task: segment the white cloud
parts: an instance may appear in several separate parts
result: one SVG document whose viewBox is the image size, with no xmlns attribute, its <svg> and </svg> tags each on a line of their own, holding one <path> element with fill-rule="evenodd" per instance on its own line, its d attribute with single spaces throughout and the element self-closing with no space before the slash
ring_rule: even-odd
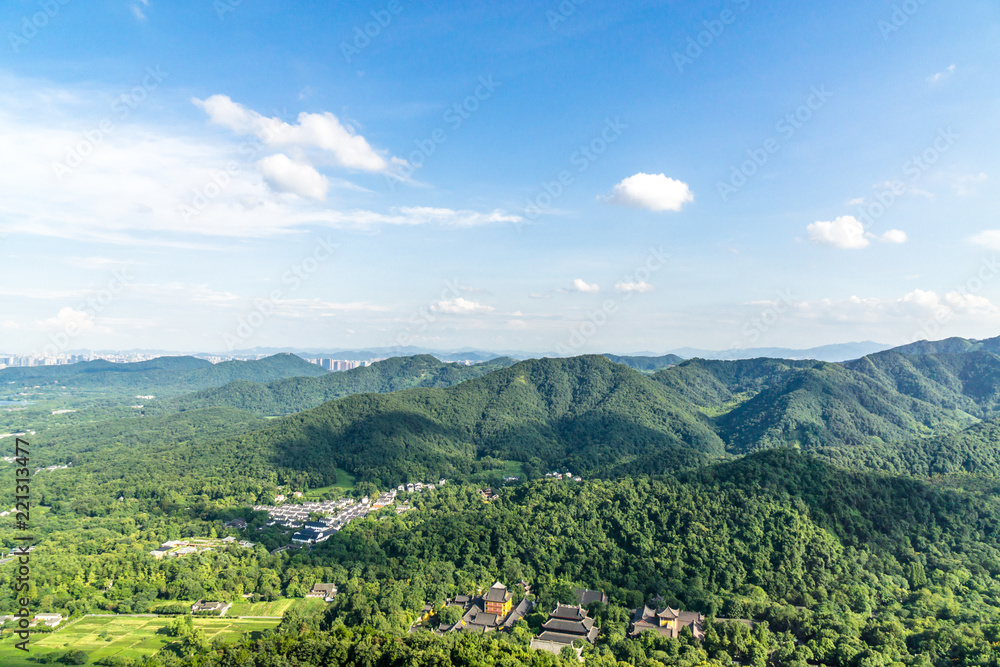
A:
<svg viewBox="0 0 1000 667">
<path fill-rule="evenodd" d="M 931 310 L 940 307 L 940 298 L 936 292 L 917 289 L 905 295 L 899 302 L 906 304 L 913 305 L 920 309 Z"/>
<path fill-rule="evenodd" d="M 970 241 L 975 244 L 992 250 L 1000 250 L 1000 230 L 986 230 L 979 233 L 970 238 Z"/>
<path fill-rule="evenodd" d="M 928 83 L 934 84 L 951 77 L 956 70 L 956 65 L 952 64 L 943 71 L 933 74 L 927 78 Z"/>
<path fill-rule="evenodd" d="M 863 196 L 849 200 L 846 205 L 852 206 L 856 206 L 864 204 L 866 200 Z"/>
<path fill-rule="evenodd" d="M 969 290 L 956 290 L 942 293 L 924 289 L 914 289 L 898 297 L 864 296 L 830 299 L 793 299 L 744 305 L 746 318 L 759 317 L 762 307 L 771 306 L 781 313 L 781 327 L 783 331 L 804 330 L 829 331 L 836 327 L 848 327 L 852 330 L 873 333 L 881 341 L 902 343 L 929 337 L 928 328 L 936 332 L 938 338 L 953 335 L 969 335 L 969 331 L 994 331 L 1000 324 L 1000 310 L 980 293 L 971 294 Z"/>
<path fill-rule="evenodd" d="M 684 204 L 694 202 L 694 196 L 687 184 L 660 174 L 639 173 L 625 179 L 614 187 L 611 195 L 605 199 L 609 202 L 658 212 L 667 211 L 680 211 Z"/>
<path fill-rule="evenodd" d="M 277 118 L 268 118 L 233 101 L 228 96 L 216 94 L 204 100 L 195 98 L 191 101 L 206 112 L 212 122 L 227 128 L 239 134 L 251 134 L 262 140 L 267 145 L 274 148 L 288 148 L 317 152 L 319 158 L 328 158 L 336 165 L 351 169 L 373 172 L 383 172 L 389 168 L 390 162 L 372 148 L 366 139 L 351 128 L 344 126 L 334 114 L 327 112 L 321 114 L 304 112 L 299 114 L 297 124 L 292 125 Z"/>
<path fill-rule="evenodd" d="M 884 233 L 880 238 L 884 243 L 902 244 L 907 242 L 908 238 L 907 234 L 903 230 L 893 229 Z"/>
<path fill-rule="evenodd" d="M 123 91 L 116 88 L 61 87 L 0 73 L 0 156 L 19 156 L 17 160 L 0 160 L 0 182 L 5 186 L 0 202 L 0 232 L 121 245 L 149 245 L 200 250 L 217 249 L 211 244 L 183 237 L 260 238 L 294 233 L 306 227 L 320 225 L 337 228 L 367 228 L 395 225 L 432 225 L 460 228 L 521 222 L 522 217 L 501 210 L 481 211 L 441 207 L 405 206 L 383 210 L 375 208 L 330 208 L 320 201 L 325 177 L 330 188 L 339 186 L 300 150 L 274 150 L 240 136 L 204 136 L 203 123 L 187 127 L 153 123 L 151 109 L 140 107 L 123 120 L 105 104 Z M 267 120 L 234 104 L 213 105 L 213 115 L 234 127 L 244 122 L 252 135 L 255 122 L 266 128 Z M 189 99 L 172 97 L 167 90 L 152 90 L 145 104 L 186 105 Z M 281 193 L 290 191 L 303 196 L 292 198 Z M 87 134 L 101 139 L 94 145 Z M 103 125 L 112 129 L 94 134 Z M 370 202 L 370 192 L 361 201 Z"/>
<path fill-rule="evenodd" d="M 598 284 L 588 284 L 582 279 L 578 278 L 573 281 L 572 291 L 588 293 L 596 293 L 600 291 L 600 288 Z"/>
<path fill-rule="evenodd" d="M 946 293 L 942 296 L 933 291 L 926 291 L 917 289 L 907 294 L 899 302 L 912 307 L 920 314 L 942 316 L 942 319 L 954 316 L 962 316 L 974 319 L 993 319 L 1000 315 L 1000 310 L 989 301 L 986 297 L 966 292 L 953 291 Z"/>
<path fill-rule="evenodd" d="M 138 2 L 134 3 L 130 7 L 131 11 L 133 15 L 137 20 L 144 21 L 148 18 L 147 17 L 143 10 L 143 7 L 149 7 L 149 0 L 138 0 Z M 142 6 L 140 8 L 140 2 Z"/>
<path fill-rule="evenodd" d="M 652 285 L 644 281 L 638 282 L 620 282 L 615 285 L 615 290 L 621 292 L 646 292 L 651 291 L 654 289 Z"/>
<path fill-rule="evenodd" d="M 460 296 L 453 300 L 441 301 L 436 302 L 431 305 L 431 310 L 440 313 L 461 315 L 491 312 L 494 308 L 489 306 L 465 299 Z"/>
<path fill-rule="evenodd" d="M 468 210 L 458 210 L 430 207 L 400 207 L 391 209 L 389 213 L 381 213 L 364 210 L 347 211 L 349 212 L 330 210 L 318 211 L 302 217 L 301 222 L 324 222 L 337 227 L 365 227 L 379 225 L 398 225 L 403 226 L 436 224 L 448 227 L 466 228 L 492 224 L 515 223 L 523 220 L 520 216 L 507 213 L 501 210 L 485 213 Z"/>
<path fill-rule="evenodd" d="M 93 313 L 77 310 L 70 307 L 65 307 L 60 309 L 55 317 L 44 320 L 37 323 L 43 329 L 58 331 L 92 331 L 95 327 Z"/>
<path fill-rule="evenodd" d="M 826 222 L 818 221 L 809 225 L 807 229 L 809 241 L 822 245 L 826 245 L 844 249 L 860 249 L 868 246 L 869 242 L 862 223 L 852 216 L 842 216 L 833 221 Z"/>
<path fill-rule="evenodd" d="M 976 194 L 978 190 L 977 186 L 988 181 L 988 175 L 982 172 L 977 174 L 959 174 L 951 176 L 951 186 L 954 193 L 958 196 L 970 196 Z"/>
<path fill-rule="evenodd" d="M 455 210 L 443 208 L 423 207 L 402 207 L 398 210 L 402 217 L 399 224 L 424 224 L 432 222 L 457 227 L 470 227 L 501 223 L 516 223 L 522 221 L 523 217 L 498 209 L 488 213 L 465 210 Z"/>
<path fill-rule="evenodd" d="M 818 221 L 807 226 L 808 240 L 813 243 L 844 249 L 861 249 L 870 245 L 870 240 L 877 237 L 873 234 L 866 232 L 862 223 L 852 216 L 842 216 L 832 221 Z M 878 239 L 883 243 L 900 244 L 906 243 L 908 239 L 907 235 L 903 230 L 891 229 L 882 234 Z"/>
<path fill-rule="evenodd" d="M 990 302 L 988 298 L 978 295 L 954 291 L 946 294 L 943 301 L 952 309 L 956 312 L 980 316 L 995 316 L 1000 310 Z"/>
<path fill-rule="evenodd" d="M 288 156 L 279 153 L 262 159 L 256 163 L 266 182 L 276 191 L 296 194 L 300 196 L 316 200 L 322 200 L 326 198 L 329 185 L 329 181 L 312 166 L 293 161 Z"/>
</svg>

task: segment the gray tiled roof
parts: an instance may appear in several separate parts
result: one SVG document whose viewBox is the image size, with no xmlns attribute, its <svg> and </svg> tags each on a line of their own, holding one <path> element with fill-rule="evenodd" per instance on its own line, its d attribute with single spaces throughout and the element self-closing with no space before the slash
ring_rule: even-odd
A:
<svg viewBox="0 0 1000 667">
<path fill-rule="evenodd" d="M 584 607 L 594 602 L 604 602 L 605 597 L 603 591 L 598 591 L 586 589 L 574 589 L 579 604 Z"/>
<path fill-rule="evenodd" d="M 593 626 L 594 619 L 586 618 L 581 621 L 572 621 L 555 618 L 551 618 L 542 625 L 543 630 L 570 634 L 583 635 L 587 634 Z"/>
<path fill-rule="evenodd" d="M 550 613 L 550 617 L 569 620 L 583 620 L 586 616 L 586 612 L 577 606 L 558 604 L 554 610 Z"/>
<path fill-rule="evenodd" d="M 494 584 L 494 586 L 489 589 L 483 597 L 484 600 L 490 602 L 504 602 L 508 600 L 512 597 L 512 593 L 503 586 L 499 584 Z"/>
<path fill-rule="evenodd" d="M 565 634 L 561 633 L 545 631 L 536 638 L 540 641 L 545 641 L 562 644 L 571 645 L 574 640 L 581 639 L 583 638 L 578 635 Z"/>
</svg>

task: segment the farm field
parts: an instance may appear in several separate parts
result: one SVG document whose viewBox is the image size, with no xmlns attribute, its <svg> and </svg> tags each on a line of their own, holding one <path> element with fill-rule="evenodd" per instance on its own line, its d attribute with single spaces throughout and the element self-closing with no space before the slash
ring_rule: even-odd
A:
<svg viewBox="0 0 1000 667">
<path fill-rule="evenodd" d="M 91 663 L 98 659 L 111 656 L 135 658 L 155 653 L 173 641 L 165 630 L 174 617 L 164 616 L 107 616 L 87 616 L 49 634 L 40 634 L 32 637 L 28 654 L 13 646 L 19 640 L 7 634 L 0 643 L 0 663 L 5 667 L 32 667 L 39 664 L 38 658 L 57 658 L 70 651 L 81 650 L 87 653 Z M 204 630 L 209 641 L 220 635 L 233 640 L 248 632 L 262 632 L 277 626 L 278 620 L 224 618 L 218 619 L 206 619 L 196 618 L 193 625 Z"/>
</svg>

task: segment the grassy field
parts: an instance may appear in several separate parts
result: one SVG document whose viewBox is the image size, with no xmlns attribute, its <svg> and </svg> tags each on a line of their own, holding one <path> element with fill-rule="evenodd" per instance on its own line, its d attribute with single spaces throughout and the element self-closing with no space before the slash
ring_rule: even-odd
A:
<svg viewBox="0 0 1000 667">
<path fill-rule="evenodd" d="M 227 612 L 226 617 L 251 616 L 257 617 L 266 616 L 272 616 L 281 617 L 289 608 L 314 607 L 318 608 L 325 605 L 322 599 L 316 598 L 299 599 L 287 598 L 269 602 L 234 602 L 232 606 Z"/>
<path fill-rule="evenodd" d="M 350 474 L 345 470 L 337 467 L 337 474 L 338 482 L 331 486 L 314 489 L 312 489 L 305 493 L 303 497 L 310 500 L 317 500 L 327 493 L 335 491 L 342 493 L 353 489 L 355 484 L 355 477 Z"/>
<path fill-rule="evenodd" d="M 497 477 L 506 477 L 508 476 L 519 477 L 520 481 L 525 481 L 524 473 L 520 462 L 505 460 L 503 468 L 484 471 L 476 474 L 472 476 L 471 481 L 478 482 Z"/>
<path fill-rule="evenodd" d="M 82 650 L 88 654 L 91 662 L 107 656 L 136 657 L 153 654 L 169 644 L 173 639 L 166 634 L 166 628 L 173 618 L 164 616 L 155 617 L 114 616 L 87 616 L 51 634 L 41 634 L 31 637 L 29 654 L 17 649 L 13 645 L 19 640 L 7 634 L 0 643 L 0 663 L 5 667 L 33 667 L 41 656 L 56 658 L 72 650 Z M 246 632 L 262 632 L 277 626 L 278 620 L 263 620 L 228 618 L 213 619 L 195 618 L 194 623 L 196 628 L 202 628 L 210 641 L 218 635 L 234 640 Z"/>
</svg>

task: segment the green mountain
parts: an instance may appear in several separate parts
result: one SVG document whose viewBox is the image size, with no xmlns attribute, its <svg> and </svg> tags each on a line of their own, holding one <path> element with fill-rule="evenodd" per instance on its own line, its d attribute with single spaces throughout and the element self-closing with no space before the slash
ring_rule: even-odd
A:
<svg viewBox="0 0 1000 667">
<path fill-rule="evenodd" d="M 681 396 L 688 401 L 709 413 L 724 411 L 767 388 L 780 384 L 801 370 L 820 366 L 823 362 L 809 361 L 795 361 L 775 359 L 759 359 L 735 361 L 717 361 L 694 359 L 657 373 L 654 378 L 657 382 Z"/>
<path fill-rule="evenodd" d="M 782 447 L 801 448 L 842 466 L 920 475 L 956 472 L 1000 475 L 1000 461 L 993 423 L 978 421 L 994 414 L 1000 357 L 977 350 L 959 355 L 906 355 L 888 351 L 845 364 L 764 359 L 729 362 L 690 360 L 648 375 L 600 356 L 531 360 L 510 365 L 510 359 L 473 367 L 445 364 L 429 356 L 394 359 L 366 368 L 314 378 L 294 378 L 266 385 L 242 382 L 172 402 L 198 419 L 203 406 L 225 408 L 249 425 L 237 435 L 220 431 L 210 446 L 172 437 L 168 431 L 149 431 L 149 446 L 156 445 L 158 462 L 181 470 L 165 488 L 217 498 L 253 498 L 279 483 L 316 488 L 336 483 L 339 468 L 380 486 L 418 479 L 459 478 L 516 464 L 528 479 L 563 467 L 588 476 L 659 474 L 698 466 L 711 459 Z M 142 460 L 146 444 L 114 435 L 149 416 L 107 425 L 108 440 L 122 446 L 120 469 L 142 470 L 123 459 Z M 100 436 L 100 422 L 86 432 L 69 427 L 48 437 L 60 445 L 46 450 L 64 457 Z M 254 422 L 248 417 L 276 413 L 322 402 L 319 406 L 268 422 Z"/>
<path fill-rule="evenodd" d="M 722 456 L 724 447 L 704 418 L 678 406 L 680 402 L 649 377 L 599 356 L 527 361 L 445 389 L 414 389 L 385 394 L 356 394 L 280 420 L 259 431 L 215 444 L 203 457 L 218 471 L 238 470 L 245 475 L 262 477 L 277 469 L 289 478 L 306 473 L 315 488 L 333 482 L 338 466 L 369 480 L 395 484 L 408 479 L 427 479 L 469 474 L 485 464 L 507 459 L 525 463 L 528 475 L 538 475 L 555 466 L 590 472 L 632 457 L 654 456 L 668 466 L 694 465 L 707 456 Z"/>
<path fill-rule="evenodd" d="M 653 378 L 714 419 L 711 424 L 733 454 L 780 446 L 793 446 L 805 449 L 874 446 L 960 430 L 1000 410 L 1000 357 L 985 351 L 975 350 L 959 354 L 910 355 L 890 350 L 842 364 L 766 359 L 727 362 L 691 360 L 657 373 Z"/>
<path fill-rule="evenodd" d="M 995 413 L 1000 407 L 1000 357 L 994 352 L 976 348 L 960 353 L 908 354 L 897 351 L 889 351 L 844 364 L 846 368 L 866 375 L 901 393 L 944 408 L 962 410 L 980 417 Z"/>
<path fill-rule="evenodd" d="M 195 391 L 212 387 L 217 387 L 236 380 L 267 382 L 289 377 L 326 375 L 327 371 L 293 354 L 281 354 L 254 361 L 229 361 L 217 364 L 192 357 L 162 357 L 144 362 L 116 363 L 100 360 L 60 366 L 9 368 L 0 370 L 0 383 L 17 385 L 38 384 L 60 384 L 71 388 L 86 389 L 145 391 L 155 394 L 167 391 L 174 393 Z"/>
<path fill-rule="evenodd" d="M 762 391 L 719 418 L 716 423 L 720 434 L 733 452 L 740 453 L 773 447 L 792 446 L 808 449 L 823 446 L 850 447 L 874 441 L 896 441 L 919 435 L 929 435 L 941 429 L 959 428 L 974 423 L 975 419 L 962 411 L 933 404 L 896 391 L 888 384 L 836 364 L 824 364 L 818 367 L 802 369 L 780 384 Z"/>
<path fill-rule="evenodd" d="M 622 364 L 639 371 L 648 372 L 654 372 L 664 368 L 676 365 L 682 362 L 683 358 L 673 354 L 655 357 L 639 356 L 622 356 L 610 354 L 603 354 L 604 357 L 616 363 Z"/>
<path fill-rule="evenodd" d="M 333 400 L 360 393 L 388 393 L 416 387 L 445 388 L 512 365 L 517 361 L 506 357 L 470 366 L 454 363 L 444 363 L 429 354 L 410 357 L 398 357 L 342 372 L 324 374 L 320 377 L 295 377 L 264 384 L 243 380 L 178 398 L 166 405 L 168 409 L 196 409 L 208 407 L 228 407 L 264 415 L 282 415 L 303 411 Z"/>
<path fill-rule="evenodd" d="M 958 354 L 976 351 L 985 351 L 1000 353 L 1000 337 L 980 340 L 954 337 L 937 341 L 920 341 L 892 349 L 894 351 L 907 354 L 921 355 L 930 354 Z"/>
</svg>

